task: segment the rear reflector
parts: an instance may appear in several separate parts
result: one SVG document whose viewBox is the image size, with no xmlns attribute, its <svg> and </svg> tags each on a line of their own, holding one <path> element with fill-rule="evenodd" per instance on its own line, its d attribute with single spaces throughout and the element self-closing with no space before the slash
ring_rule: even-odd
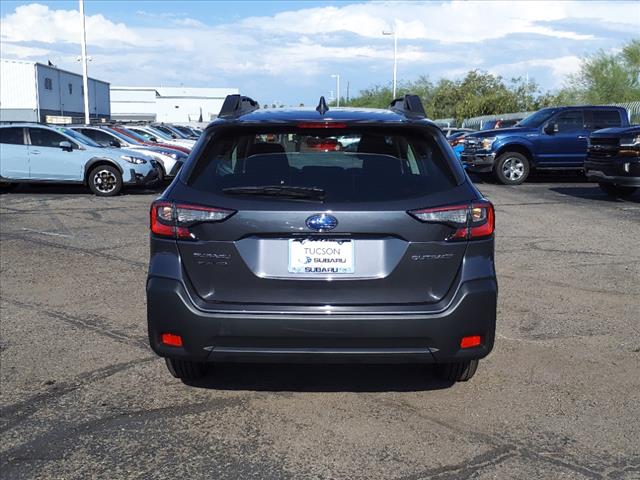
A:
<svg viewBox="0 0 640 480">
<path fill-rule="evenodd" d="M 481 345 L 481 336 L 466 336 L 461 339 L 460 346 L 462 349 L 475 347 Z"/>
<path fill-rule="evenodd" d="M 469 204 L 455 205 L 409 211 L 408 213 L 422 222 L 429 223 L 438 223 L 448 225 L 456 230 L 446 238 L 446 240 L 462 240 L 484 238 L 492 235 L 495 229 L 494 210 L 493 205 L 489 202 L 484 200 Z"/>
<path fill-rule="evenodd" d="M 165 345 L 177 347 L 182 347 L 183 345 L 182 337 L 179 335 L 174 334 L 170 333 L 162 333 L 161 338 L 162 343 Z"/>
<path fill-rule="evenodd" d="M 153 234 L 160 236 L 196 240 L 195 235 L 190 231 L 189 227 L 202 223 L 220 222 L 228 218 L 236 212 L 234 211 L 225 209 L 195 205 L 177 204 L 161 201 L 157 201 L 152 204 L 150 212 L 150 228 Z"/>
</svg>

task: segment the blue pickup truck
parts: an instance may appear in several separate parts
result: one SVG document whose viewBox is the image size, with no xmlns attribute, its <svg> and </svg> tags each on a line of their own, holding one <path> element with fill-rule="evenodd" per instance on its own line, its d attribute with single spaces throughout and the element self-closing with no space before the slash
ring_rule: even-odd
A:
<svg viewBox="0 0 640 480">
<path fill-rule="evenodd" d="M 565 170 L 582 170 L 586 159 L 588 138 L 591 132 L 605 128 L 629 126 L 629 118 L 626 109 L 620 107 L 604 106 L 577 106 L 544 108 L 523 119 L 513 128 L 481 131 L 466 136 L 461 159 L 469 172 L 492 173 L 498 181 L 506 185 L 518 185 L 525 181 L 532 169 Z"/>
</svg>

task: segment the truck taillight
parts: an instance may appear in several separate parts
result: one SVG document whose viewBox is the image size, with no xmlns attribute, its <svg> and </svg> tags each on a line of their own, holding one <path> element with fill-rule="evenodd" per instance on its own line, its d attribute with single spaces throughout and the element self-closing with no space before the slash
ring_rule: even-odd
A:
<svg viewBox="0 0 640 480">
<path fill-rule="evenodd" d="M 225 220 L 236 212 L 232 210 L 204 206 L 181 204 L 175 204 L 171 202 L 157 201 L 152 203 L 150 213 L 150 229 L 152 233 L 159 236 L 194 240 L 196 239 L 195 235 L 190 231 L 190 227 L 202 223 L 219 222 Z"/>
<path fill-rule="evenodd" d="M 408 213 L 420 221 L 427 223 L 438 223 L 447 225 L 456 229 L 447 239 L 451 241 L 484 238 L 492 235 L 495 228 L 495 217 L 493 205 L 487 201 L 479 201 L 470 204 L 456 205 L 424 209 L 409 211 Z"/>
</svg>

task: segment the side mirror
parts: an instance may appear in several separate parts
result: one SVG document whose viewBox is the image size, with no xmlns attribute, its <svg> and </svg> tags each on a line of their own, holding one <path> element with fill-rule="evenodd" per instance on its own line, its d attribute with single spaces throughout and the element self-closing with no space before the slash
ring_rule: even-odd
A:
<svg viewBox="0 0 640 480">
<path fill-rule="evenodd" d="M 559 129 L 557 123 L 549 123 L 545 125 L 544 129 L 543 129 L 546 134 L 551 135 L 558 133 Z"/>
<path fill-rule="evenodd" d="M 117 148 L 121 148 L 121 143 L 117 140 L 114 139 L 109 142 L 109 146 Z"/>
<path fill-rule="evenodd" d="M 149 141 L 156 143 L 157 143 L 157 138 L 153 136 L 151 136 L 150 138 L 149 136 Z"/>
<path fill-rule="evenodd" d="M 59 143 L 59 147 L 63 150 L 68 151 L 72 151 L 73 149 L 73 148 L 72 144 L 68 141 L 62 141 Z"/>
</svg>

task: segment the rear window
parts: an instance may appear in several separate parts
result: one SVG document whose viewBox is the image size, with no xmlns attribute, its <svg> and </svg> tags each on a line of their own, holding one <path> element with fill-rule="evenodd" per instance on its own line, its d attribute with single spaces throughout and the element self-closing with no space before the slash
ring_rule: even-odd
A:
<svg viewBox="0 0 640 480">
<path fill-rule="evenodd" d="M 233 189 L 265 186 L 310 188 L 324 190 L 324 201 L 339 202 L 381 201 L 417 197 L 452 188 L 456 183 L 442 150 L 433 137 L 408 131 L 392 133 L 373 130 L 319 130 L 292 129 L 288 130 L 238 131 L 215 138 L 200 155 L 187 182 L 194 188 L 222 195 L 233 195 Z"/>
<path fill-rule="evenodd" d="M 597 130 L 600 129 L 622 126 L 622 122 L 620 114 L 618 110 L 591 110 L 585 112 L 585 122 L 588 128 Z"/>
<path fill-rule="evenodd" d="M 0 143 L 5 144 L 24 145 L 23 127 L 10 127 L 8 128 L 0 128 Z"/>
</svg>

